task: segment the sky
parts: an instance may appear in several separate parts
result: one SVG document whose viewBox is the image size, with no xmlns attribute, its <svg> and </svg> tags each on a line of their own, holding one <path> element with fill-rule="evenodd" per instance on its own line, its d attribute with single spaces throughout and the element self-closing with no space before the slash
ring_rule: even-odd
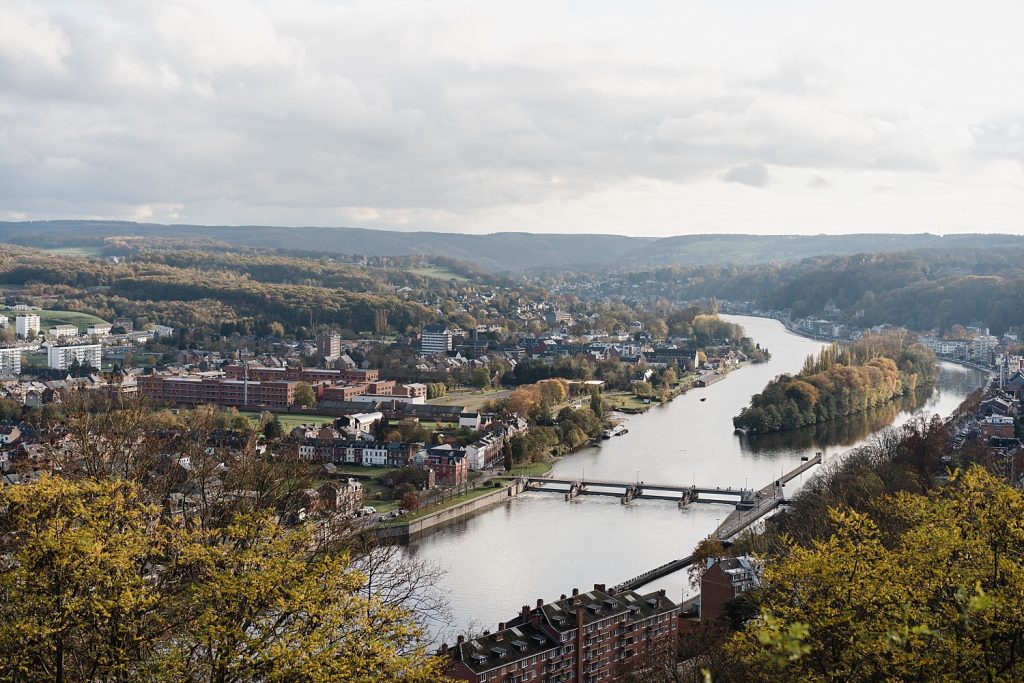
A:
<svg viewBox="0 0 1024 683">
<path fill-rule="evenodd" d="M 597 0 L 383 0 L 258 2 L 254 0 L 77 0 L 61 2 L 0 0 L 0 219 L 97 218 L 173 223 L 352 226 L 406 230 L 576 232 L 659 236 L 691 233 L 1024 232 L 1024 2 L 720 0 L 709 1 Z"/>
</svg>

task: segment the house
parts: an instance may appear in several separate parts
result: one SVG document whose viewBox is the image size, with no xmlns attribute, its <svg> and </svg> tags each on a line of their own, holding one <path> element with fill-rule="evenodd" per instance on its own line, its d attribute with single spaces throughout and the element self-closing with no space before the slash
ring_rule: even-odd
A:
<svg viewBox="0 0 1024 683">
<path fill-rule="evenodd" d="M 701 579 L 700 608 L 700 616 L 702 620 L 716 620 L 725 617 L 727 603 L 742 593 L 761 584 L 761 565 L 748 555 L 740 557 L 708 558 L 706 569 Z"/>
<path fill-rule="evenodd" d="M 1015 427 L 1013 418 L 1008 416 L 1000 415 L 990 415 L 980 422 L 980 427 L 982 435 L 986 438 L 996 437 L 997 438 L 1013 438 L 1015 435 Z"/>
<path fill-rule="evenodd" d="M 449 444 L 432 447 L 419 452 L 415 458 L 415 462 L 431 469 L 435 472 L 437 484 L 441 486 L 454 486 L 467 484 L 468 478 L 468 462 L 465 449 L 455 449 Z"/>
<path fill-rule="evenodd" d="M 321 485 L 318 490 L 321 506 L 331 511 L 343 514 L 349 514 L 358 511 L 363 505 L 364 491 L 361 485 L 356 479 L 347 478 L 339 481 L 329 481 Z"/>
<path fill-rule="evenodd" d="M 16 425 L 8 425 L 0 424 L 0 445 L 8 445 L 12 444 L 20 438 L 21 434 L 20 428 Z"/>
</svg>

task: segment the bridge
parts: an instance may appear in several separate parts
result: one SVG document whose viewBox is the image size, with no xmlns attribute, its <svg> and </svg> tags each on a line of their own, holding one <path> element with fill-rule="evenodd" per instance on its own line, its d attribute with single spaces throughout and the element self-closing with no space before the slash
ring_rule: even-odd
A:
<svg viewBox="0 0 1024 683">
<path fill-rule="evenodd" d="M 730 539 L 778 507 L 786 502 L 783 491 L 785 485 L 811 468 L 822 463 L 822 453 L 818 454 L 755 492 L 751 492 L 752 504 L 741 509 L 738 504 L 736 508 L 710 535 L 728 545 Z M 673 560 L 621 583 L 614 587 L 616 591 L 627 590 L 634 590 L 650 582 L 676 572 L 691 565 L 695 559 L 692 554 L 682 558 Z"/>
</svg>

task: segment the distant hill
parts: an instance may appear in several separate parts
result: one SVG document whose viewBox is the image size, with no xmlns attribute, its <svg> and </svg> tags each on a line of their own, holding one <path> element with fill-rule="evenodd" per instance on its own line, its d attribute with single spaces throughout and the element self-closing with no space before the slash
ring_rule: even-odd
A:
<svg viewBox="0 0 1024 683">
<path fill-rule="evenodd" d="M 493 272 L 545 269 L 629 269 L 664 265 L 749 264 L 790 261 L 815 256 L 840 256 L 859 253 L 893 252 L 920 249 L 1007 248 L 1024 247 L 1024 237 L 1013 235 L 852 234 L 848 235 L 688 235 L 660 238 L 589 234 L 551 234 L 506 232 L 480 235 L 433 232 L 407 232 L 341 227 L 304 227 L 168 225 L 112 221 L 62 221 L 0 222 L 0 241 L 42 248 L 101 246 L 106 237 L 131 236 L 224 243 L 231 245 L 325 253 L 388 256 L 426 255 L 451 257 Z"/>
</svg>

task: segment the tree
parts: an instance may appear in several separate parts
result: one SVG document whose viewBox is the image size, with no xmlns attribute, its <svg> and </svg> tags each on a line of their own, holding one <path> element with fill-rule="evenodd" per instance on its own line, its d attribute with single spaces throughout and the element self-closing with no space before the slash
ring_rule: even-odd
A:
<svg viewBox="0 0 1024 683">
<path fill-rule="evenodd" d="M 0 679 L 23 681 L 184 681 L 190 683 L 240 683 L 244 681 L 400 681 L 418 683 L 441 680 L 438 662 L 416 643 L 421 633 L 404 607 L 378 591 L 366 591 L 366 575 L 353 567 L 351 554 L 314 541 L 311 527 L 284 528 L 273 511 L 235 511 L 220 525 L 176 524 L 145 500 L 145 491 L 131 481 L 103 479 L 74 480 L 44 476 L 36 483 L 0 489 L 0 526 L 7 555 L 0 571 Z"/>
<path fill-rule="evenodd" d="M 503 463 L 505 471 L 510 471 L 513 467 L 513 448 L 510 441 L 506 441 L 503 447 Z"/>
<path fill-rule="evenodd" d="M 267 327 L 267 333 L 272 336 L 279 338 L 283 337 L 285 333 L 284 326 L 280 322 L 274 321 L 269 323 Z"/>
<path fill-rule="evenodd" d="M 408 512 L 415 512 L 419 507 L 420 503 L 416 493 L 412 491 L 407 491 L 402 497 L 400 503 L 400 508 Z"/>
<path fill-rule="evenodd" d="M 130 482 L 93 480 L 77 481 L 45 476 L 35 484 L 0 488 L 0 531 L 8 541 L 9 554 L 0 573 L 0 679 L 34 681 L 128 680 L 140 657 L 150 656 L 165 622 L 158 609 L 166 603 L 157 583 L 149 580 L 147 566 L 165 556 L 169 548 L 166 534 L 149 532 L 147 527 L 157 511 L 143 502 L 138 488 Z"/>
<path fill-rule="evenodd" d="M 1024 494 L 974 466 L 932 495 L 904 493 L 877 499 L 870 507 L 871 513 L 832 509 L 830 515 L 835 531 L 830 537 L 804 546 L 792 546 L 785 557 L 766 568 L 761 616 L 734 637 L 729 649 L 746 668 L 742 679 L 758 681 L 791 680 L 1020 680 L 1024 675 L 1018 644 L 1024 633 Z"/>
<path fill-rule="evenodd" d="M 309 408 L 316 405 L 316 396 L 310 384 L 306 382 L 301 382 L 296 386 L 295 395 L 295 403 L 302 407 Z"/>
<path fill-rule="evenodd" d="M 279 417 L 277 414 L 272 414 L 264 420 L 263 434 L 268 441 L 276 440 L 283 435 L 283 427 Z"/>
<path fill-rule="evenodd" d="M 595 416 L 602 419 L 604 415 L 604 402 L 601 393 L 596 389 L 592 391 L 590 399 L 590 407 Z"/>
</svg>

